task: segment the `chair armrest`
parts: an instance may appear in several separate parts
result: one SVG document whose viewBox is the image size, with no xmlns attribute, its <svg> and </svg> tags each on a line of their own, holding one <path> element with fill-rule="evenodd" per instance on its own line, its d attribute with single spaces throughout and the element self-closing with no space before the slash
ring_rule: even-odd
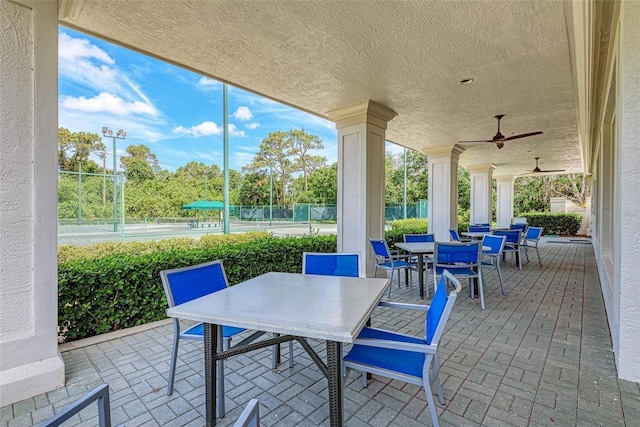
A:
<svg viewBox="0 0 640 427">
<path fill-rule="evenodd" d="M 429 305 L 410 304 L 405 303 L 389 302 L 388 302 L 383 301 L 379 302 L 378 306 L 394 308 L 407 309 L 424 311 L 428 311 L 429 307 Z"/>
<path fill-rule="evenodd" d="M 359 338 L 354 341 L 354 345 L 359 345 L 371 347 L 405 351 L 428 354 L 435 354 L 437 351 L 437 345 L 433 345 L 410 343 L 398 341 L 364 338 Z"/>
</svg>

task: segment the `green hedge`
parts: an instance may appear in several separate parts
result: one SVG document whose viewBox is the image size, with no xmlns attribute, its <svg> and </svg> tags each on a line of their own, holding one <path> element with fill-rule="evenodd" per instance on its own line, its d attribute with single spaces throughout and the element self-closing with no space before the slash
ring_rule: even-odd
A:
<svg viewBox="0 0 640 427">
<path fill-rule="evenodd" d="M 389 246 L 393 249 L 393 245 L 399 242 L 403 242 L 404 238 L 403 239 L 404 234 L 412 234 L 427 233 L 428 225 L 428 219 L 417 219 L 412 219 L 392 220 L 391 229 L 385 232 L 385 238 Z"/>
<path fill-rule="evenodd" d="M 176 268 L 221 259 L 231 285 L 235 284 L 270 271 L 289 272 L 301 272 L 302 251 L 335 252 L 337 248 L 336 235 L 279 238 L 263 235 L 227 238 L 234 243 L 225 243 L 225 239 L 196 243 L 175 239 L 154 244 L 165 249 L 152 252 L 153 243 L 147 246 L 136 243 L 121 243 L 112 248 L 114 253 L 109 256 L 107 248 L 102 248 L 101 257 L 81 258 L 82 248 L 75 252 L 67 247 L 58 268 L 59 335 L 66 341 L 71 341 L 166 318 L 167 304 L 159 275 L 160 270 Z"/>
<path fill-rule="evenodd" d="M 543 227 L 543 234 L 572 235 L 576 235 L 581 226 L 582 218 L 581 214 L 569 213 L 559 213 L 537 212 L 530 212 L 521 214 L 520 217 L 526 217 L 528 226 Z"/>
</svg>

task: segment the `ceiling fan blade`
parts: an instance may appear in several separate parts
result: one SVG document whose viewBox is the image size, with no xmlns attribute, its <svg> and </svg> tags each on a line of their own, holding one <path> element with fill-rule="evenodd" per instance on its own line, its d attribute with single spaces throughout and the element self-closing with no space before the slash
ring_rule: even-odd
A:
<svg viewBox="0 0 640 427">
<path fill-rule="evenodd" d="M 523 134 L 515 135 L 505 138 L 504 141 L 508 141 L 523 138 L 538 135 L 543 134 L 542 130 L 537 132 L 532 132 Z"/>
<path fill-rule="evenodd" d="M 520 176 L 536 176 L 542 173 L 562 172 L 566 171 L 564 170 L 533 170 L 526 173 L 519 175 Z"/>
<path fill-rule="evenodd" d="M 460 143 L 469 143 L 486 142 L 495 142 L 492 140 L 467 140 L 465 141 L 457 141 Z"/>
</svg>

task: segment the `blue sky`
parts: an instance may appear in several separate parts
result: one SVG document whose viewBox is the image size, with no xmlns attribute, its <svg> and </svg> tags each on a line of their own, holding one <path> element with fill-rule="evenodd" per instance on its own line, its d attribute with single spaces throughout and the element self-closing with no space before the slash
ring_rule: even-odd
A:
<svg viewBox="0 0 640 427">
<path fill-rule="evenodd" d="M 117 140 L 117 156 L 123 155 L 128 145 L 146 144 L 157 157 L 162 168 L 172 171 L 190 161 L 223 166 L 223 142 L 222 87 L 221 83 L 192 72 L 67 28 L 59 27 L 59 126 L 67 128 L 74 132 L 83 131 L 102 135 L 101 128 L 107 126 L 115 131 L 123 128 L 127 133 L 126 140 Z M 337 161 L 337 134 L 334 123 L 234 87 L 229 85 L 228 95 L 230 164 L 232 169 L 241 170 L 242 166 L 250 163 L 261 142 L 270 132 L 304 128 L 306 132 L 317 135 L 323 140 L 324 150 L 320 154 L 326 157 L 329 164 Z M 104 142 L 111 156 L 112 139 L 105 137 Z M 395 150 L 387 143 L 387 149 Z"/>
</svg>

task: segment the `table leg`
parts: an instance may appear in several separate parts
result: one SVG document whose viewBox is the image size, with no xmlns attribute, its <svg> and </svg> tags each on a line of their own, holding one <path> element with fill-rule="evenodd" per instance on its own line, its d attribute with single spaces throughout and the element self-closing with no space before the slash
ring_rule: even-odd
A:
<svg viewBox="0 0 640 427">
<path fill-rule="evenodd" d="M 214 356 L 217 350 L 218 334 L 218 329 L 217 325 L 204 323 L 204 351 L 205 383 L 206 427 L 216 426 L 216 361 Z"/>
<path fill-rule="evenodd" d="M 330 426 L 335 427 L 343 426 L 343 389 L 341 368 L 342 360 L 342 344 L 335 341 L 326 341 L 327 351 L 328 388 L 329 395 Z"/>
<path fill-rule="evenodd" d="M 420 298 L 423 299 L 425 298 L 424 293 L 424 261 L 423 254 L 419 253 L 418 256 L 418 272 L 419 288 Z"/>
</svg>

